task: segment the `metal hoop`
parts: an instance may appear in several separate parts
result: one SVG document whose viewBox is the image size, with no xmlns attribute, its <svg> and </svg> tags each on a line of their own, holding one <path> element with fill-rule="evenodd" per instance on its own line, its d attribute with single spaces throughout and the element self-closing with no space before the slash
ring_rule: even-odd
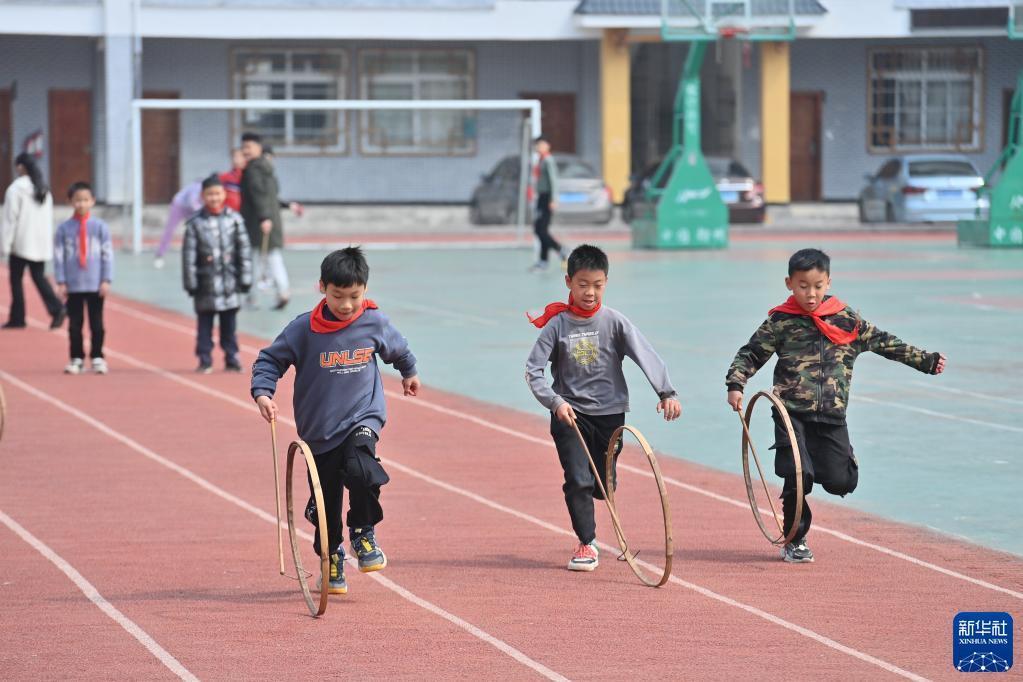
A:
<svg viewBox="0 0 1023 682">
<path fill-rule="evenodd" d="M 619 536 L 619 544 L 623 551 L 623 556 L 639 579 L 648 586 L 659 587 L 667 582 L 671 574 L 674 550 L 670 508 L 667 491 L 653 450 L 640 431 L 629 425 L 623 425 L 614 432 L 610 441 L 606 459 L 606 480 L 613 481 L 615 461 L 614 452 L 616 445 L 626 431 L 630 432 L 636 439 L 645 454 L 656 482 L 661 502 L 665 536 L 665 562 L 662 576 L 657 581 L 647 578 L 635 562 L 634 555 L 628 551 L 623 537 L 619 534 L 620 525 L 616 527 L 616 532 Z M 614 484 L 606 492 L 606 497 L 611 506 L 616 509 L 614 498 Z"/>
<path fill-rule="evenodd" d="M 798 531 L 804 506 L 804 497 L 801 455 L 795 433 L 786 408 L 781 400 L 771 392 L 760 391 L 751 398 L 746 406 L 745 417 L 737 411 L 742 427 L 742 459 L 744 478 L 748 497 L 755 521 L 765 538 L 774 545 L 781 546 L 790 543 Z M 754 447 L 749 430 L 749 422 L 755 404 L 760 397 L 765 397 L 770 401 L 781 417 L 787 433 L 793 454 L 796 484 L 796 506 L 793 521 L 788 533 L 784 532 L 783 517 L 779 516 L 768 487 L 759 458 Z M 749 465 L 749 452 L 752 455 L 779 534 L 775 537 L 765 526 L 757 503 Z"/>
<path fill-rule="evenodd" d="M 610 516 L 617 541 L 622 552 L 621 559 L 625 560 L 641 582 L 650 587 L 660 587 L 667 582 L 671 574 L 673 558 L 673 540 L 669 505 L 666 487 L 663 481 L 657 461 L 652 449 L 641 433 L 633 427 L 626 425 L 621 426 L 615 431 L 610 439 L 605 461 L 606 466 L 605 475 L 607 481 L 615 482 L 615 452 L 617 444 L 626 430 L 633 434 L 646 456 L 657 485 L 661 501 L 665 532 L 665 563 L 663 572 L 659 579 L 650 579 L 639 566 L 634 553 L 630 550 L 621 525 L 614 499 L 613 485 L 605 490 L 595 463 L 577 424 L 573 424 L 580 442 L 586 454 L 598 488 L 602 494 Z"/>
<path fill-rule="evenodd" d="M 322 615 L 326 610 L 329 593 L 329 563 L 330 553 L 328 547 L 329 542 L 324 502 L 317 469 L 313 455 L 305 442 L 300 440 L 291 443 L 288 450 L 286 477 L 286 508 L 290 541 L 296 573 L 307 607 L 314 618 Z M 313 495 L 316 502 L 320 540 L 320 554 L 321 574 L 320 597 L 318 606 L 314 603 L 302 562 L 294 518 L 293 474 L 295 455 L 300 450 L 304 456 L 312 484 Z"/>
</svg>

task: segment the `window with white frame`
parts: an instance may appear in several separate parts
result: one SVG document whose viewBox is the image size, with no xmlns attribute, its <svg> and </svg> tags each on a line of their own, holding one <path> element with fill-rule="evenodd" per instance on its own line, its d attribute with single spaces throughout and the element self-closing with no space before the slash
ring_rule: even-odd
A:
<svg viewBox="0 0 1023 682">
<path fill-rule="evenodd" d="M 888 152 L 895 150 L 945 150 L 978 151 L 982 144 L 982 48 L 963 47 L 877 49 L 869 52 L 868 144 L 871 151 Z"/>
<path fill-rule="evenodd" d="M 366 49 L 359 52 L 360 98 L 372 100 L 458 100 L 473 98 L 475 73 L 473 52 L 466 49 Z M 360 150 L 368 154 L 468 155 L 475 152 L 476 114 L 472 111 L 422 110 L 369 110 L 361 113 Z"/>
<path fill-rule="evenodd" d="M 264 100 L 325 100 L 344 99 L 347 95 L 347 54 L 342 50 L 298 49 L 239 49 L 234 52 L 234 96 L 239 99 Z M 259 133 L 266 142 L 273 145 L 275 153 L 329 152 L 344 153 L 348 152 L 347 115 L 342 111 L 329 111 L 242 110 L 235 114 L 235 132 L 250 131 Z"/>
</svg>

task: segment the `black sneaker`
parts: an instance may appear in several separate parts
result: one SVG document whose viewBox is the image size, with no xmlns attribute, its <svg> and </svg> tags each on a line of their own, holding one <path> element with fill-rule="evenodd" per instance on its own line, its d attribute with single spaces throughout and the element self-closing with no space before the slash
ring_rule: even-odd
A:
<svg viewBox="0 0 1023 682">
<path fill-rule="evenodd" d="M 242 366 L 236 358 L 232 358 L 225 361 L 225 371 L 232 373 L 238 373 L 242 372 Z"/>
<path fill-rule="evenodd" d="M 201 361 L 197 367 L 195 371 L 200 374 L 208 374 L 212 373 L 213 369 L 212 364 L 208 362 Z"/>
<path fill-rule="evenodd" d="M 63 324 L 67 316 L 66 310 L 62 307 L 58 312 L 52 319 L 51 324 L 49 328 L 53 330 L 60 328 Z"/>
<path fill-rule="evenodd" d="M 280 298 L 277 302 L 272 309 L 275 311 L 280 311 L 284 309 L 290 303 L 290 298 Z"/>
<path fill-rule="evenodd" d="M 347 594 L 348 589 L 344 573 L 344 564 L 345 556 L 343 548 L 339 548 L 337 553 L 331 554 L 329 564 L 328 594 Z"/>
<path fill-rule="evenodd" d="M 23 322 L 20 323 L 9 321 L 4 324 L 0 328 L 5 329 L 24 329 L 27 325 Z"/>
<path fill-rule="evenodd" d="M 785 562 L 792 563 L 810 563 L 814 561 L 814 556 L 812 552 L 806 544 L 805 539 L 801 539 L 787 544 L 781 549 L 781 556 Z"/>
<path fill-rule="evenodd" d="M 379 571 L 386 567 L 387 563 L 386 557 L 375 541 L 374 529 L 371 527 L 350 529 L 350 535 L 352 548 L 358 558 L 359 570 L 364 573 Z"/>
</svg>

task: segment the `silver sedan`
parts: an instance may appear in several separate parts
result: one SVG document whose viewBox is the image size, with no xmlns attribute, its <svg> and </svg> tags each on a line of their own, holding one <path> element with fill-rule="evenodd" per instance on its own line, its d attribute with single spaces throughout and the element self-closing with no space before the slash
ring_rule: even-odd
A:
<svg viewBox="0 0 1023 682">
<path fill-rule="evenodd" d="M 978 214 L 985 216 L 989 208 L 988 198 L 980 192 L 984 185 L 983 177 L 966 157 L 959 155 L 920 155 L 901 155 L 887 160 L 876 173 L 866 175 L 867 185 L 861 192 L 859 198 L 859 214 L 861 222 L 940 222 L 974 218 Z"/>
</svg>

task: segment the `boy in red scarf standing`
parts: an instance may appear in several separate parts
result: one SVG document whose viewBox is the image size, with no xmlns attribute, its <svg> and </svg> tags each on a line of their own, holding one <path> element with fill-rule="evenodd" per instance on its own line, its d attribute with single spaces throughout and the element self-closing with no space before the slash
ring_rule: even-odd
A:
<svg viewBox="0 0 1023 682">
<path fill-rule="evenodd" d="M 801 249 L 790 258 L 785 285 L 792 293 L 785 303 L 770 310 L 769 316 L 736 355 L 726 375 L 728 405 L 740 412 L 744 385 L 775 353 L 778 357 L 774 372 L 774 393 L 782 400 L 789 414 L 802 459 L 804 494 L 809 494 L 815 481 L 828 493 L 843 496 L 856 490 L 859 467 L 849 440 L 846 414 L 854 360 L 860 353 L 870 351 L 930 374 L 939 374 L 945 369 L 945 355 L 916 348 L 867 322 L 839 299 L 826 295 L 830 285 L 830 258 L 818 249 Z M 785 534 L 791 529 L 795 510 L 796 481 L 791 446 L 780 416 L 775 412 L 775 474 L 784 479 L 782 496 Z M 799 529 L 792 541 L 781 550 L 782 559 L 791 563 L 812 562 L 814 557 L 804 540 L 813 518 L 808 505 L 804 504 Z"/>
<path fill-rule="evenodd" d="M 564 473 L 563 491 L 573 527 L 579 542 L 568 564 L 569 571 L 592 571 L 599 565 L 593 500 L 600 496 L 588 459 L 575 431 L 578 425 L 601 476 L 605 473 L 605 458 L 613 431 L 624 424 L 625 413 L 629 408 L 629 395 L 622 368 L 624 358 L 629 357 L 641 368 L 658 396 L 657 410 L 669 421 L 679 418 L 681 408 L 664 363 L 641 332 L 620 312 L 601 305 L 608 273 L 608 257 L 597 247 L 581 244 L 568 257 L 566 283 L 570 292 L 568 303 L 553 303 L 547 306 L 543 314 L 529 320 L 542 330 L 527 360 L 526 379 L 536 399 L 551 412 L 550 429 Z M 549 361 L 554 384 L 549 385 L 543 374 Z"/>
<path fill-rule="evenodd" d="M 369 269 L 360 248 L 351 247 L 330 253 L 321 263 L 320 290 L 325 296 L 311 312 L 300 315 L 288 325 L 269 347 L 262 349 L 252 369 L 251 394 L 266 421 L 274 420 L 279 410 L 273 399 L 277 383 L 291 365 L 296 368 L 293 403 L 298 433 L 315 456 L 326 508 L 330 554 L 329 592 L 336 594 L 346 594 L 341 510 L 344 487 L 349 490 L 350 502 L 347 520 L 349 539 L 361 572 L 381 571 L 388 563 L 375 538 L 375 527 L 383 518 L 379 489 L 390 480 L 376 455 L 376 444 L 386 420 L 386 407 L 377 358 L 399 370 L 405 396 L 416 396 L 420 387 L 415 358 L 406 341 L 372 300 L 365 298 Z M 318 526 L 313 544 L 315 552 L 321 552 Z M 306 517 L 316 518 L 315 507 L 307 506 Z"/>
<path fill-rule="evenodd" d="M 106 374 L 109 370 L 102 351 L 105 333 L 103 319 L 103 302 L 112 282 L 113 272 L 113 247 L 109 228 L 105 222 L 90 215 L 95 201 L 90 184 L 76 181 L 68 190 L 68 197 L 74 209 L 74 215 L 58 227 L 55 235 L 54 272 L 58 295 L 66 299 L 69 322 L 70 360 L 64 371 L 68 374 L 81 374 L 84 370 L 84 351 L 83 338 L 84 312 L 87 307 L 91 337 L 90 357 L 92 371 L 98 374 Z"/>
</svg>

